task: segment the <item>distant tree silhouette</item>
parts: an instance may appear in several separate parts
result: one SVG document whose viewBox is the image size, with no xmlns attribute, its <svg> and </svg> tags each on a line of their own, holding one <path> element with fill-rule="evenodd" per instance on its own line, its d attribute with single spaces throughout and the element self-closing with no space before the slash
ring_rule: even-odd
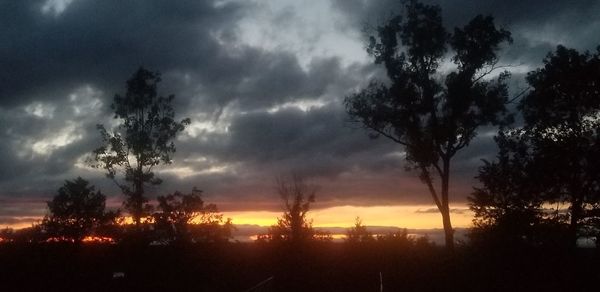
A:
<svg viewBox="0 0 600 292">
<path fill-rule="evenodd" d="M 462 28 L 455 28 L 453 33 L 448 33 L 443 26 L 440 7 L 422 4 L 417 1 L 406 1 L 405 13 L 391 18 L 385 25 L 378 27 L 376 36 L 370 36 L 367 52 L 374 57 L 375 64 L 384 64 L 389 82 L 372 80 L 366 89 L 346 97 L 345 104 L 347 111 L 352 118 L 371 131 L 372 137 L 383 136 L 403 146 L 406 152 L 406 160 L 411 168 L 419 171 L 419 177 L 426 185 L 442 217 L 447 248 L 454 249 L 454 233 L 450 219 L 449 192 L 451 161 L 457 152 L 468 146 L 477 133 L 478 127 L 489 124 L 497 125 L 507 121 L 505 105 L 508 99 L 506 80 L 510 74 L 504 70 L 495 80 L 492 75 L 499 67 L 496 53 L 503 42 L 512 42 L 509 31 L 496 28 L 492 16 L 477 16 Z M 440 66 L 446 59 L 448 46 L 455 52 L 451 59 L 457 68 L 444 76 L 446 69 L 440 71 Z M 435 179 L 439 179 L 439 188 L 436 184 Z"/>
<path fill-rule="evenodd" d="M 88 181 L 79 177 L 72 181 L 67 180 L 63 186 L 58 190 L 58 194 L 48 203 L 48 207 L 50 214 L 43 219 L 41 226 L 47 236 L 68 239 L 79 242 L 85 237 L 93 234 L 98 227 L 111 222 L 115 218 L 115 213 L 105 211 L 105 202 L 106 198 L 100 191 L 96 191 L 94 186 L 90 185 Z"/>
<path fill-rule="evenodd" d="M 278 218 L 278 223 L 269 229 L 269 237 L 274 241 L 287 241 L 293 243 L 300 243 L 312 239 L 315 233 L 312 227 L 312 221 L 306 218 L 306 216 L 310 209 L 310 204 L 315 201 L 315 195 L 317 190 L 316 186 L 311 185 L 298 175 L 294 174 L 287 178 L 282 176 L 276 179 L 277 191 L 284 204 L 284 212 L 282 217 Z"/>
<path fill-rule="evenodd" d="M 500 151 L 498 162 L 488 163 L 481 169 L 480 178 L 485 186 L 476 192 L 472 200 L 472 208 L 476 214 L 476 220 L 486 221 L 488 217 L 495 219 L 489 222 L 498 225 L 499 220 L 507 220 L 523 225 L 527 222 L 531 226 L 523 228 L 540 227 L 538 217 L 548 217 L 553 214 L 545 210 L 543 205 L 565 203 L 569 206 L 567 218 L 561 217 L 558 209 L 554 217 L 568 221 L 569 237 L 570 245 L 575 246 L 577 239 L 586 226 L 598 236 L 598 226 L 594 226 L 597 222 L 600 198 L 600 107 L 600 47 L 594 55 L 588 52 L 582 53 L 559 45 L 555 52 L 549 54 L 544 60 L 544 66 L 528 74 L 527 80 L 532 89 L 520 102 L 519 107 L 523 115 L 524 123 L 523 127 L 501 132 L 497 140 Z"/>
<path fill-rule="evenodd" d="M 0 243 L 5 242 L 12 241 L 15 233 L 14 229 L 6 227 L 0 230 Z"/>
<path fill-rule="evenodd" d="M 362 224 L 360 217 L 355 217 L 355 226 L 347 230 L 345 241 L 350 244 L 365 243 L 371 242 L 375 240 L 374 235 L 368 231 L 366 226 Z"/>
<path fill-rule="evenodd" d="M 141 218 L 149 215 L 151 208 L 147 203 L 148 199 L 144 196 L 146 184 L 156 185 L 161 183 L 160 179 L 154 175 L 153 168 L 161 163 L 166 164 L 172 163 L 171 156 L 175 151 L 174 138 L 190 123 L 189 119 L 175 121 L 175 114 L 171 104 L 175 95 L 165 97 L 157 95 L 157 85 L 161 81 L 160 74 L 139 68 L 127 82 L 127 93 L 123 96 L 117 94 L 111 107 L 115 112 L 114 118 L 120 120 L 121 124 L 115 129 L 107 129 L 102 125 L 97 125 L 103 140 L 103 145 L 95 150 L 92 165 L 107 171 L 107 176 L 113 180 L 120 188 L 127 198 L 124 204 L 125 208 L 132 216 L 136 226 L 140 228 Z M 121 174 L 122 181 L 116 177 Z"/>
<path fill-rule="evenodd" d="M 223 215 L 219 213 L 215 204 L 205 204 L 201 197 L 202 191 L 194 188 L 190 194 L 184 194 L 177 191 L 172 194 L 157 197 L 158 203 L 158 208 L 161 212 L 154 213 L 154 219 L 155 231 L 162 234 L 162 238 L 168 242 L 180 242 L 185 243 L 194 241 L 197 242 L 218 242 L 227 241 L 231 236 L 231 230 L 233 226 L 230 219 L 223 221 Z"/>
<path fill-rule="evenodd" d="M 39 243 L 45 241 L 48 237 L 42 226 L 39 222 L 35 222 L 37 223 L 32 223 L 31 227 L 23 228 L 15 230 L 12 234 L 12 241 L 19 244 Z"/>
<path fill-rule="evenodd" d="M 409 236 L 406 227 L 401 230 L 396 232 L 392 232 L 385 234 L 377 235 L 376 238 L 377 242 L 382 244 L 396 246 L 403 248 L 407 248 L 413 245 L 414 240 Z"/>
</svg>

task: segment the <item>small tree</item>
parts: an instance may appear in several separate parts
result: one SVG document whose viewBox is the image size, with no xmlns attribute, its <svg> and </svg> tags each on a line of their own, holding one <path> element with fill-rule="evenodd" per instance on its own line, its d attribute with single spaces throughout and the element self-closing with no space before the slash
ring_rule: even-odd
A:
<svg viewBox="0 0 600 292">
<path fill-rule="evenodd" d="M 355 226 L 349 229 L 346 234 L 346 242 L 352 244 L 374 242 L 375 238 L 372 233 L 368 231 L 366 226 L 362 224 L 360 217 L 355 217 Z"/>
<path fill-rule="evenodd" d="M 280 177 L 276 179 L 277 191 L 284 204 L 284 213 L 282 217 L 278 218 L 278 223 L 270 228 L 269 232 L 272 240 L 282 240 L 297 243 L 312 239 L 314 235 L 314 231 L 312 227 L 312 221 L 305 218 L 310 208 L 310 204 L 315 201 L 316 187 L 307 183 L 304 179 L 297 175 L 293 175 L 289 178 Z"/>
<path fill-rule="evenodd" d="M 5 227 L 5 228 L 0 230 L 0 243 L 3 243 L 12 241 L 14 236 L 15 230 L 12 228 Z"/>
<path fill-rule="evenodd" d="M 223 221 L 223 215 L 219 213 L 216 205 L 212 204 L 205 205 L 201 197 L 202 191 L 194 188 L 190 194 L 183 194 L 177 191 L 172 194 L 157 197 L 158 203 L 158 209 L 162 211 L 154 214 L 154 219 L 155 231 L 163 233 L 163 238 L 170 242 L 189 242 L 193 241 L 202 242 L 218 242 L 227 241 L 231 236 L 231 230 L 233 226 L 230 219 Z"/>
<path fill-rule="evenodd" d="M 89 185 L 89 182 L 79 177 L 72 181 L 65 181 L 65 184 L 58 190 L 58 194 L 48 203 L 48 207 L 50 214 L 46 216 L 42 222 L 42 229 L 46 232 L 47 236 L 64 238 L 79 242 L 85 237 L 94 233 L 97 228 L 112 221 L 114 214 L 105 212 L 105 197 L 100 191 L 96 191 L 94 186 Z"/>
<path fill-rule="evenodd" d="M 367 50 L 375 59 L 375 63 L 385 65 L 389 82 L 372 81 L 366 89 L 346 97 L 345 104 L 350 116 L 372 132 L 373 137 L 383 136 L 403 146 L 406 152 L 406 159 L 410 167 L 419 171 L 419 177 L 426 185 L 442 217 L 447 248 L 452 249 L 454 245 L 454 235 L 450 217 L 449 194 L 451 160 L 458 152 L 468 146 L 477 133 L 478 127 L 489 124 L 499 124 L 504 121 L 505 105 L 507 101 L 507 87 L 505 81 L 509 76 L 508 72 L 503 72 L 494 80 L 490 75 L 497 67 L 498 59 L 496 53 L 503 42 L 511 42 L 510 32 L 495 27 L 492 16 L 477 16 L 462 28 L 455 28 L 453 33 L 448 33 L 442 24 L 441 12 L 438 6 L 425 5 L 413 0 L 405 2 L 405 14 L 394 17 L 384 25 L 377 28 L 377 35 L 370 37 Z M 448 46 L 455 52 L 451 59 L 456 65 L 456 69 L 447 74 L 439 68 L 446 59 Z M 439 178 L 439 187 L 436 187 L 435 178 Z"/>
<path fill-rule="evenodd" d="M 175 151 L 174 138 L 190 123 L 190 119 L 175 120 L 175 114 L 171 104 L 175 95 L 164 97 L 157 95 L 157 84 L 161 81 L 160 74 L 141 68 L 127 81 L 127 93 L 123 96 L 117 94 L 111 107 L 115 112 L 114 118 L 120 120 L 121 124 L 114 130 L 108 130 L 102 125 L 97 125 L 103 140 L 103 145 L 95 150 L 93 166 L 106 170 L 107 176 L 113 180 L 127 197 L 124 205 L 126 210 L 131 214 L 136 225 L 139 229 L 141 219 L 149 214 L 151 208 L 147 203 L 148 199 L 144 196 L 146 184 L 155 185 L 162 183 L 160 179 L 154 175 L 153 168 L 161 163 L 169 165 L 172 161 L 171 156 Z M 122 175 L 122 180 L 118 179 L 117 175 Z"/>
</svg>

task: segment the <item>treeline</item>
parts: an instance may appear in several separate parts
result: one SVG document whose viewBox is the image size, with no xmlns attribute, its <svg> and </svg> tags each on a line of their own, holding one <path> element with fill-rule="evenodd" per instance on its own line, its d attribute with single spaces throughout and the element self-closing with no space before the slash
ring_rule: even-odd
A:
<svg viewBox="0 0 600 292">
<path fill-rule="evenodd" d="M 496 126 L 499 130 L 495 138 L 499 151 L 494 161 L 485 161 L 477 177 L 481 183 L 469 198 L 470 207 L 475 216 L 471 238 L 474 243 L 542 245 L 575 247 L 580 238 L 590 238 L 600 245 L 600 50 L 599 46 L 595 52 L 581 52 L 560 45 L 543 60 L 543 66 L 526 74 L 527 88 L 511 97 L 508 84 L 510 64 L 501 64 L 498 52 L 513 41 L 509 31 L 496 26 L 492 16 L 477 15 L 462 27 L 449 31 L 443 25 L 440 7 L 412 0 L 404 2 L 404 10 L 371 31 L 367 48 L 375 63 L 383 65 L 387 74 L 386 80 L 372 80 L 367 87 L 346 97 L 345 106 L 351 118 L 368 130 L 371 136 L 388 138 L 404 149 L 407 168 L 416 171 L 429 192 L 441 215 L 448 249 L 452 250 L 455 243 L 450 211 L 450 175 L 454 157 L 469 146 L 483 126 Z"/>
<path fill-rule="evenodd" d="M 201 197 L 201 191 L 194 189 L 189 195 L 179 192 L 157 197 L 158 204 L 153 212 L 148 216 L 142 218 L 139 226 L 126 221 L 131 219 L 123 216 L 119 211 L 107 211 L 105 207 L 106 197 L 82 178 L 78 178 L 72 181 L 66 181 L 52 201 L 48 202 L 48 213 L 39 224 L 35 224 L 31 227 L 18 230 L 8 229 L 1 230 L 0 237 L 7 241 L 21 243 L 64 242 L 80 243 L 84 241 L 132 244 L 182 244 L 195 242 L 218 243 L 230 240 L 233 226 L 230 219 L 225 220 L 214 204 L 205 204 Z"/>
<path fill-rule="evenodd" d="M 600 46 L 593 52 L 583 52 L 559 46 L 543 60 L 543 66 L 526 74 L 527 88 L 511 98 L 507 81 L 511 74 L 500 63 L 498 51 L 512 42 L 511 33 L 495 25 L 493 17 L 478 15 L 465 25 L 450 32 L 443 26 L 440 7 L 413 1 L 405 1 L 404 11 L 373 30 L 366 47 L 375 63 L 384 65 L 388 80 L 371 80 L 367 88 L 346 97 L 344 103 L 349 116 L 370 131 L 370 135 L 388 138 L 404 149 L 407 169 L 415 171 L 428 190 L 441 215 L 446 247 L 452 251 L 456 241 L 450 215 L 452 158 L 469 146 L 483 126 L 494 126 L 499 129 L 495 139 L 498 149 L 496 160 L 484 161 L 477 177 L 480 182 L 468 199 L 475 216 L 469 239 L 476 244 L 547 246 L 573 249 L 582 238 L 591 239 L 600 247 L 600 99 Z M 143 242 L 221 242 L 231 238 L 232 222 L 223 218 L 214 205 L 203 203 L 198 189 L 186 194 L 178 192 L 156 198 L 158 202 L 154 207 L 146 196 L 146 188 L 163 182 L 152 172 L 155 167 L 171 163 L 175 151 L 174 138 L 190 124 L 190 119 L 176 120 L 171 103 L 175 96 L 162 97 L 156 93 L 161 74 L 141 68 L 127 81 L 126 94 L 115 96 L 112 106 L 119 126 L 109 129 L 98 125 L 103 142 L 88 160 L 90 166 L 100 169 L 119 187 L 126 199 L 122 206 L 133 222 L 127 222 L 120 213 L 105 211 L 105 197 L 82 179 L 67 181 L 53 201 L 48 203 L 49 213 L 39 225 L 20 231 L 3 231 L 3 238 L 26 238 L 38 242 L 37 235 L 80 242 L 88 235 L 116 238 L 136 238 Z M 331 234 L 315 232 L 307 213 L 317 190 L 297 176 L 277 181 L 278 192 L 284 205 L 284 213 L 268 233 L 257 237 L 260 242 L 282 242 L 331 241 Z M 358 222 L 348 235 L 348 242 L 372 241 L 374 237 Z M 451 62 L 454 68 L 441 70 L 444 62 Z"/>
<path fill-rule="evenodd" d="M 523 123 L 512 127 L 501 128 L 495 139 L 499 150 L 495 161 L 485 161 L 479 172 L 478 178 L 482 184 L 469 199 L 471 207 L 475 214 L 473 240 L 503 243 L 542 245 L 576 246 L 577 240 L 583 237 L 592 239 L 599 245 L 600 224 L 600 46 L 595 53 L 583 52 L 558 46 L 555 52 L 551 52 L 544 60 L 544 66 L 527 74 L 527 81 L 531 89 L 519 102 L 517 108 L 523 119 Z"/>
</svg>

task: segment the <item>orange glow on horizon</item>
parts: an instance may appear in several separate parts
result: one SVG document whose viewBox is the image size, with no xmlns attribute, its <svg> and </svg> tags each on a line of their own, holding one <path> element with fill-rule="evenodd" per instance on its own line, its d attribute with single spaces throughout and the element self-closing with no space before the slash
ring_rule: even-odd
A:
<svg viewBox="0 0 600 292">
<path fill-rule="evenodd" d="M 354 225 L 356 216 L 361 218 L 365 226 L 388 226 L 415 229 L 422 229 L 443 228 L 441 217 L 435 206 L 427 205 L 393 205 L 391 206 L 337 206 L 328 208 L 312 210 L 308 213 L 308 218 L 313 220 L 313 227 L 350 227 Z M 233 225 L 247 225 L 271 226 L 277 223 L 277 218 L 282 215 L 282 211 L 228 211 L 222 212 L 224 220 L 231 217 Z M 462 205 L 454 204 L 451 208 L 460 211 L 451 213 L 451 219 L 454 228 L 463 228 L 470 227 L 473 216 L 472 212 L 468 210 L 467 205 Z M 8 228 L 19 229 L 32 226 L 30 222 L 3 226 L 3 228 Z M 133 224 L 133 219 L 129 216 L 125 216 L 120 223 L 126 225 Z"/>
<path fill-rule="evenodd" d="M 426 212 L 424 211 L 437 207 L 428 205 L 397 205 L 393 206 L 370 206 L 366 207 L 352 206 L 339 206 L 309 211 L 308 215 L 309 219 L 313 219 L 313 227 L 350 227 L 354 225 L 356 216 L 361 218 L 364 225 L 371 226 L 389 226 L 416 229 L 422 229 L 443 228 L 442 224 L 441 215 L 437 212 Z M 264 211 L 236 211 L 234 212 L 224 212 L 224 217 L 232 218 L 234 224 L 249 224 L 263 226 L 270 226 L 277 223 L 277 217 L 281 216 L 282 212 Z M 473 216 L 466 205 L 453 205 L 453 209 L 461 210 L 460 213 L 451 213 L 453 227 L 458 228 L 470 227 Z"/>
<path fill-rule="evenodd" d="M 87 237 L 83 238 L 82 242 L 89 243 L 115 243 L 115 241 L 114 239 L 110 237 L 94 236 L 85 236 Z"/>
</svg>

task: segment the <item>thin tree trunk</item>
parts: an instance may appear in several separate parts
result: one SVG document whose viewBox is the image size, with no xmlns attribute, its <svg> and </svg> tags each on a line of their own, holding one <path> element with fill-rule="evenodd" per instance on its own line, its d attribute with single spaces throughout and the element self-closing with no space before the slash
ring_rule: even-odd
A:
<svg viewBox="0 0 600 292">
<path fill-rule="evenodd" d="M 140 229 L 142 213 L 143 209 L 143 192 L 144 194 L 143 185 L 143 173 L 141 169 L 138 169 L 136 177 L 134 196 L 133 200 L 134 204 L 134 208 L 133 217 L 135 223 L 138 230 Z"/>
<path fill-rule="evenodd" d="M 578 195 L 573 195 L 571 202 L 571 212 L 569 228 L 570 243 L 569 244 L 572 248 L 576 248 L 577 244 L 578 235 L 577 235 L 579 224 L 578 224 L 582 214 L 582 201 Z"/>
<path fill-rule="evenodd" d="M 445 244 L 446 248 L 450 251 L 454 251 L 454 231 L 451 224 L 450 215 L 449 211 L 441 211 L 442 215 L 443 223 L 445 238 Z M 448 210 L 447 205 L 446 208 Z"/>
<path fill-rule="evenodd" d="M 449 184 L 450 166 L 450 162 L 448 158 L 444 158 L 443 163 L 443 171 L 441 179 L 442 181 L 441 204 L 441 210 L 440 210 L 442 217 L 445 236 L 445 242 L 446 248 L 450 251 L 454 251 L 454 231 L 452 227 L 450 216 L 449 199 Z"/>
</svg>

